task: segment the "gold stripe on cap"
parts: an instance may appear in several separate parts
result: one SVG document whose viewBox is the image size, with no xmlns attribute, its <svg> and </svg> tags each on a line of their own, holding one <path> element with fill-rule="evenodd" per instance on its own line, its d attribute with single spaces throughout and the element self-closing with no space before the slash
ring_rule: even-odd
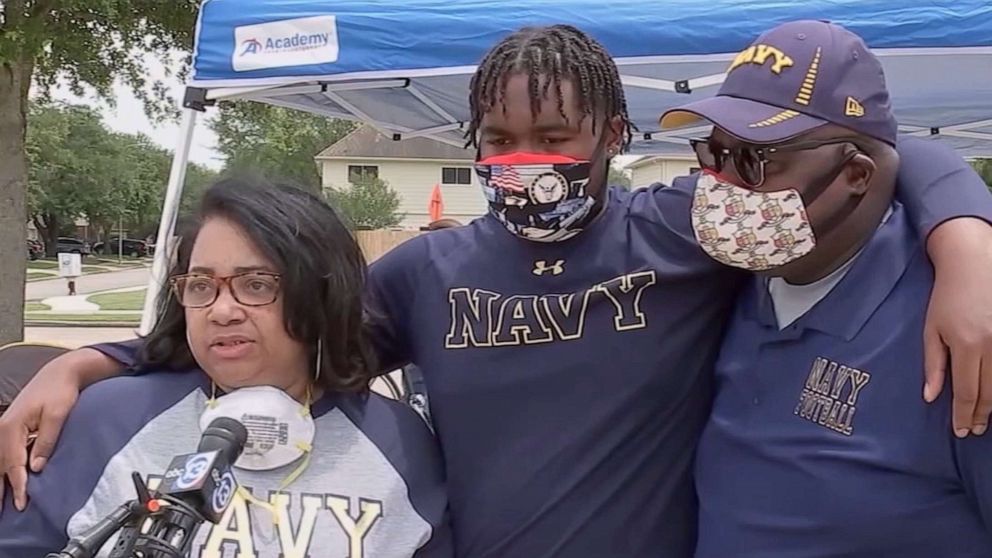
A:
<svg viewBox="0 0 992 558">
<path fill-rule="evenodd" d="M 782 123 L 799 115 L 801 113 L 791 110 L 785 110 L 767 119 L 747 125 L 750 128 L 757 128 L 766 127 Z"/>
<path fill-rule="evenodd" d="M 805 78 L 795 99 L 795 103 L 808 106 L 810 102 L 817 77 L 819 63 L 821 55 L 821 48 L 817 47 L 813 60 L 810 65 Z"/>
</svg>

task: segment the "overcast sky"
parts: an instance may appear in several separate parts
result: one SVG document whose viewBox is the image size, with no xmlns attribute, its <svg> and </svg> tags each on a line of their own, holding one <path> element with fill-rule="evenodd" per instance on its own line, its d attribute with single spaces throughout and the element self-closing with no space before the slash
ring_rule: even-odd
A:
<svg viewBox="0 0 992 558">
<path fill-rule="evenodd" d="M 175 148 L 179 137 L 179 120 L 155 124 L 147 118 L 142 104 L 127 86 L 118 83 L 114 88 L 116 107 L 111 108 L 95 95 L 88 95 L 81 98 L 76 96 L 66 87 L 59 87 L 52 94 L 57 99 L 79 104 L 86 104 L 100 109 L 109 128 L 119 132 L 134 133 L 141 132 L 153 139 L 158 144 L 171 150 Z M 209 110 L 200 114 L 194 136 L 190 155 L 191 161 L 219 170 L 223 165 L 223 161 L 216 149 L 216 137 L 205 124 L 213 111 Z M 157 60 L 148 59 L 148 74 L 150 78 L 162 80 L 169 86 L 171 96 L 176 107 L 181 106 L 184 89 L 183 85 L 177 78 L 165 79 L 164 67 Z"/>
</svg>

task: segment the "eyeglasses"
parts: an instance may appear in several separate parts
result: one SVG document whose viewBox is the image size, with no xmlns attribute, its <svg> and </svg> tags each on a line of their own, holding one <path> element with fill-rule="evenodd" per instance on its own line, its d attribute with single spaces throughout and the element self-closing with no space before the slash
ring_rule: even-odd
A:
<svg viewBox="0 0 992 558">
<path fill-rule="evenodd" d="M 768 156 L 778 153 L 785 153 L 817 149 L 824 146 L 851 143 L 857 146 L 853 138 L 835 138 L 792 143 L 763 147 L 751 146 L 727 148 L 716 143 L 710 138 L 691 139 L 690 143 L 702 167 L 719 173 L 723 171 L 729 159 L 733 164 L 737 174 L 747 187 L 758 188 L 764 183 L 766 175 L 765 166 L 769 161 Z"/>
<path fill-rule="evenodd" d="M 192 273 L 173 277 L 168 281 L 180 304 L 187 308 L 203 308 L 211 306 L 217 300 L 222 286 L 227 285 L 233 298 L 242 305 L 256 307 L 271 304 L 278 298 L 281 275 L 265 272 L 247 272 L 225 277 L 217 277 L 209 275 Z"/>
</svg>

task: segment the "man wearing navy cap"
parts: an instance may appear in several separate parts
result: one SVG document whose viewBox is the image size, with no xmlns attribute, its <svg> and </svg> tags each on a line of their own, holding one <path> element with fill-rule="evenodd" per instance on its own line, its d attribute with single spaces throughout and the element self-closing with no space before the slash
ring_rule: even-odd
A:
<svg viewBox="0 0 992 558">
<path fill-rule="evenodd" d="M 896 131 L 881 66 L 859 37 L 831 23 L 806 21 L 784 24 L 763 35 L 736 57 L 718 96 L 663 114 L 662 127 L 674 127 L 704 118 L 716 125 L 712 137 L 694 144 L 704 168 L 692 208 L 693 227 L 708 255 L 730 265 L 763 272 L 741 296 L 717 363 L 718 394 L 697 455 L 696 480 L 701 506 L 697 557 L 992 557 L 992 440 L 985 438 L 956 439 L 950 425 L 948 396 L 927 407 L 912 384 L 923 376 L 923 327 L 934 272 L 902 206 L 893 197 L 899 164 Z M 941 162 L 917 160 L 909 171 L 925 176 Z M 915 139 L 899 140 L 904 160 Z"/>
</svg>

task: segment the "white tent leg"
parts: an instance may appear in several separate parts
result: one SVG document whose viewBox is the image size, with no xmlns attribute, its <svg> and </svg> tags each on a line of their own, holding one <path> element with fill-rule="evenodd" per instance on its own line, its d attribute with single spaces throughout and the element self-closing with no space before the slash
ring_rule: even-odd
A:
<svg viewBox="0 0 992 558">
<path fill-rule="evenodd" d="M 184 109 L 180 130 L 179 140 L 174 154 L 157 237 L 152 274 L 148 285 L 139 332 L 142 336 L 147 335 L 154 325 L 158 296 L 167 279 L 172 254 L 175 248 L 173 244 L 173 236 L 181 199 L 192 140 L 198 113 L 191 109 Z"/>
</svg>

